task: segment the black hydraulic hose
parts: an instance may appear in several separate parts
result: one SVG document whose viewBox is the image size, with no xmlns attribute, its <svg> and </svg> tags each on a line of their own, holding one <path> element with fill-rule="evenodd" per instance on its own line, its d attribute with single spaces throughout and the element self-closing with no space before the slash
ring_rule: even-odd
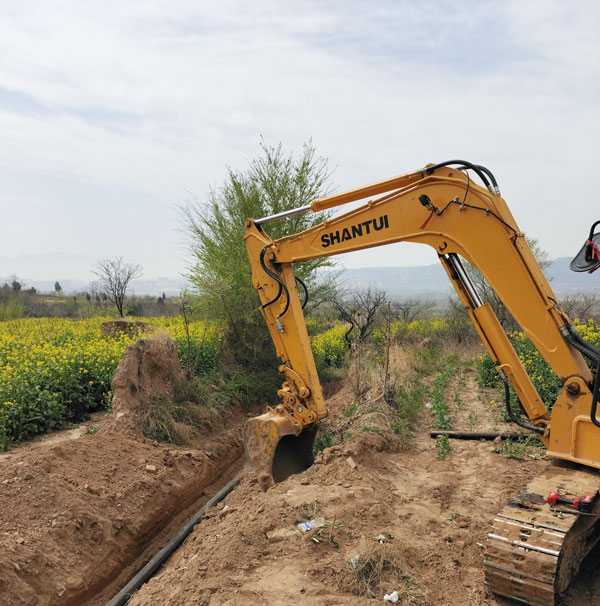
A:
<svg viewBox="0 0 600 606">
<path fill-rule="evenodd" d="M 490 170 L 485 167 L 481 165 L 477 165 L 478 168 L 484 172 L 489 177 L 491 182 L 494 187 L 498 192 L 499 194 L 499 189 L 498 184 L 493 174 Z"/>
<path fill-rule="evenodd" d="M 280 298 L 283 288 L 282 289 L 283 284 L 277 275 L 270 271 L 266 265 L 264 261 L 264 257 L 266 253 L 266 245 L 261 251 L 259 258 L 260 263 L 265 273 L 277 281 L 279 287 L 277 295 L 271 300 L 261 306 L 261 309 L 264 309 L 269 306 L 275 302 Z"/>
<path fill-rule="evenodd" d="M 290 302 L 289 290 L 283 281 L 273 272 L 267 267 L 264 261 L 264 257 L 266 252 L 266 245 L 261 251 L 259 258 L 262 267 L 265 272 L 266 273 L 277 282 L 279 287 L 277 295 L 271 300 L 261 306 L 261 309 L 264 309 L 275 302 L 281 297 L 282 291 L 286 293 L 286 303 L 282 312 L 276 316 L 276 319 L 281 318 L 288 310 Z"/>
<path fill-rule="evenodd" d="M 129 581 L 125 587 L 106 604 L 106 606 L 124 606 L 137 590 L 153 576 L 160 567 L 181 544 L 194 527 L 205 515 L 206 511 L 224 499 L 233 489 L 239 483 L 245 472 L 239 474 L 224 487 L 211 499 L 193 516 L 185 523 L 162 549 Z"/>
<path fill-rule="evenodd" d="M 590 343 L 584 340 L 578 333 L 568 322 L 561 331 L 567 343 L 594 362 L 600 365 L 600 349 L 599 349 Z"/>
<path fill-rule="evenodd" d="M 449 160 L 426 168 L 425 170 L 428 174 L 432 174 L 436 169 L 444 167 L 450 165 L 456 165 L 463 166 L 474 171 L 480 178 L 484 184 L 488 189 L 491 189 L 490 182 L 486 176 L 487 168 L 485 173 L 480 166 L 471 163 L 467 161 L 459 160 Z"/>
<path fill-rule="evenodd" d="M 301 308 L 304 309 L 307 303 L 308 303 L 309 295 L 307 287 L 303 280 L 302 281 L 299 277 L 295 276 L 295 280 L 303 287 L 305 295 L 305 298 L 302 304 Z"/>
<path fill-rule="evenodd" d="M 592 422 L 595 426 L 600 427 L 600 423 L 597 419 L 596 412 L 597 414 L 597 409 L 598 401 L 600 397 L 600 361 L 597 366 L 596 373 L 594 383 L 592 391 L 592 403 L 591 407 L 590 416 Z"/>
<path fill-rule="evenodd" d="M 282 282 L 282 286 L 286 296 L 286 303 L 282 312 L 277 315 L 275 319 L 279 319 L 288 311 L 290 303 L 290 297 L 289 292 L 287 286 L 283 283 Z"/>
<path fill-rule="evenodd" d="M 510 396 L 510 387 L 507 379 L 504 373 L 501 372 L 500 375 L 502 380 L 504 384 L 505 392 L 505 401 L 507 413 L 511 421 L 521 427 L 525 429 L 539 434 L 543 434 L 544 430 L 543 428 L 528 424 L 519 419 L 514 413 L 511 407 Z"/>
</svg>

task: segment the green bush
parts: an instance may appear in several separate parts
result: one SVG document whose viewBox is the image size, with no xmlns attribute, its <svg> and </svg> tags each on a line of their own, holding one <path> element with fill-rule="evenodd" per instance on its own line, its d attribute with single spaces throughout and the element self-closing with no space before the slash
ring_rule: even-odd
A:
<svg viewBox="0 0 600 606">
<path fill-rule="evenodd" d="M 311 345 L 317 366 L 325 366 L 341 368 L 344 365 L 346 356 L 346 343 L 344 336 L 348 329 L 346 325 L 338 324 L 332 328 L 314 336 L 311 341 Z"/>
</svg>

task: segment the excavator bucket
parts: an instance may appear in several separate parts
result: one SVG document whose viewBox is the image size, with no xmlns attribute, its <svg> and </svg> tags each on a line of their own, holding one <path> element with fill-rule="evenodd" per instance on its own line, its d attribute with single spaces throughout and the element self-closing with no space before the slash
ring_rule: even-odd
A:
<svg viewBox="0 0 600 606">
<path fill-rule="evenodd" d="M 311 466 L 313 462 L 313 446 L 317 427 L 306 428 L 296 437 L 289 417 L 278 415 L 271 412 L 267 412 L 248 421 L 244 429 L 243 438 L 246 453 L 251 465 L 255 470 L 261 487 L 265 490 L 276 483 L 282 482 L 291 475 L 302 472 Z"/>
</svg>

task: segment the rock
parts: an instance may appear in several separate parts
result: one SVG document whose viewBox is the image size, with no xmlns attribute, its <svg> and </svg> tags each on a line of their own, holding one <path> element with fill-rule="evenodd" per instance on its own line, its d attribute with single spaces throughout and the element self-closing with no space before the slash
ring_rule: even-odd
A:
<svg viewBox="0 0 600 606">
<path fill-rule="evenodd" d="M 357 465 L 357 464 L 351 456 L 349 456 L 348 458 L 347 456 L 346 462 L 347 462 L 351 469 L 356 469 Z"/>
<path fill-rule="evenodd" d="M 267 539 L 269 543 L 276 543 L 284 541 L 289 539 L 296 535 L 297 535 L 297 531 L 293 529 L 289 528 L 280 528 L 266 533 Z"/>
<path fill-rule="evenodd" d="M 233 512 L 237 510 L 236 509 L 235 507 L 230 508 L 228 505 L 224 505 L 226 506 L 218 513 L 218 518 L 223 518 Z"/>
<path fill-rule="evenodd" d="M 147 464 L 145 467 L 146 471 L 153 473 L 157 471 L 157 467 L 155 465 Z"/>
<path fill-rule="evenodd" d="M 17 537 L 16 539 L 16 543 L 21 545 L 25 543 L 25 541 L 23 537 Z"/>
</svg>

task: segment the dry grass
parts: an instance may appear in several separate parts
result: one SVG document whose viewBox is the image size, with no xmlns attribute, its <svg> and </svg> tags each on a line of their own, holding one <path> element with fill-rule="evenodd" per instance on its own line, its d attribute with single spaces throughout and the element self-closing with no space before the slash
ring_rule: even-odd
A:
<svg viewBox="0 0 600 606">
<path fill-rule="evenodd" d="M 375 598 L 386 592 L 398 591 L 399 597 L 398 603 L 404 606 L 420 606 L 426 604 L 427 592 L 416 583 L 409 568 L 394 551 L 390 545 L 376 545 L 369 553 L 360 556 L 355 565 L 351 563 L 347 569 L 342 572 L 339 589 L 361 597 Z"/>
<path fill-rule="evenodd" d="M 222 426 L 222 419 L 217 411 L 202 404 L 191 402 L 177 402 L 164 397 L 156 397 L 139 409 L 139 422 L 142 433 L 147 438 L 180 446 L 195 446 L 206 432 Z"/>
</svg>

